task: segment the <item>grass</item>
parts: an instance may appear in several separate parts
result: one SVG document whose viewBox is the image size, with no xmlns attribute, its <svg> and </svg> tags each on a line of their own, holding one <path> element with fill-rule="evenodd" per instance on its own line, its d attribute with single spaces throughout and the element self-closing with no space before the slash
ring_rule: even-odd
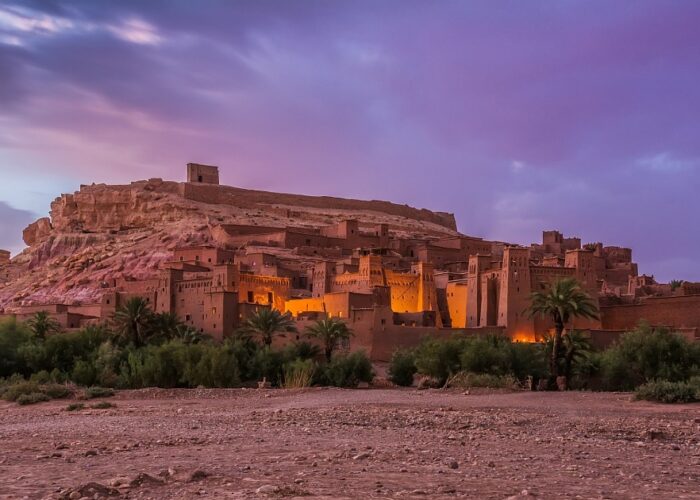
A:
<svg viewBox="0 0 700 500">
<path fill-rule="evenodd" d="M 91 406 L 90 408 L 95 409 L 107 409 L 116 407 L 116 405 L 112 403 L 106 401 L 102 401 L 92 405 Z"/>
<path fill-rule="evenodd" d="M 67 411 L 77 411 L 81 410 L 85 408 L 85 405 L 82 403 L 71 403 L 64 409 Z"/>
<path fill-rule="evenodd" d="M 484 374 L 469 372 L 459 372 L 448 380 L 448 387 L 471 388 L 477 387 L 480 388 L 503 388 L 512 389 L 518 387 L 517 381 L 513 376 L 507 375 L 500 375 Z"/>
<path fill-rule="evenodd" d="M 20 405 L 26 405 L 35 404 L 41 402 L 49 401 L 50 397 L 45 394 L 41 392 L 34 392 L 32 393 L 22 394 L 17 397 L 16 402 Z"/>
<path fill-rule="evenodd" d="M 665 380 L 658 380 L 649 382 L 638 387 L 635 391 L 635 399 L 640 400 L 654 401 L 664 403 L 690 403 L 700 401 L 700 377 L 694 377 L 687 381 L 672 382 Z"/>
<path fill-rule="evenodd" d="M 91 399 L 109 397 L 113 396 L 115 393 L 114 389 L 95 386 L 85 389 L 84 393 L 85 399 Z"/>
</svg>

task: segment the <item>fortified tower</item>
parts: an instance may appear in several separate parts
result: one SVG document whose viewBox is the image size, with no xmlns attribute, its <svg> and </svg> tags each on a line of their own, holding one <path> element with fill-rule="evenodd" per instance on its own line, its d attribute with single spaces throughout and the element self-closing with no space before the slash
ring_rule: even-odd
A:
<svg viewBox="0 0 700 500">
<path fill-rule="evenodd" d="M 529 337 L 534 339 L 534 324 L 532 319 L 528 317 L 527 310 L 530 304 L 531 284 L 529 256 L 529 249 L 518 247 L 505 247 L 503 255 L 503 265 L 497 325 L 505 327 L 512 338 L 522 338 Z"/>
<path fill-rule="evenodd" d="M 217 166 L 213 166 L 194 163 L 187 163 L 187 182 L 191 183 L 208 184 L 212 184 L 219 185 L 219 172 Z"/>
</svg>

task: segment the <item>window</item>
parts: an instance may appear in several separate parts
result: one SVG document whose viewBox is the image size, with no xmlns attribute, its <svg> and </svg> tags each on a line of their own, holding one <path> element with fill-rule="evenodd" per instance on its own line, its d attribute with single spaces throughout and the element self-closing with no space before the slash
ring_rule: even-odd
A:
<svg viewBox="0 0 700 500">
<path fill-rule="evenodd" d="M 252 291 L 248 291 L 247 294 L 247 300 L 250 304 L 251 303 L 254 301 L 254 296 Z"/>
<path fill-rule="evenodd" d="M 199 175 L 198 178 L 198 182 L 201 183 L 203 182 L 203 176 Z"/>
<path fill-rule="evenodd" d="M 190 315 L 186 315 L 185 317 L 186 321 L 190 321 L 191 320 L 191 316 Z"/>
<path fill-rule="evenodd" d="M 271 292 L 269 292 L 267 293 L 268 303 L 272 304 L 273 302 L 273 293 Z"/>
</svg>

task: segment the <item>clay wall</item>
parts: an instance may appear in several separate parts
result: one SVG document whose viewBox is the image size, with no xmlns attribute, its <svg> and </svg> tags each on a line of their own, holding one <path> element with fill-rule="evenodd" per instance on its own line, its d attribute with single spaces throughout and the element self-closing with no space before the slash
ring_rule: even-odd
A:
<svg viewBox="0 0 700 500">
<path fill-rule="evenodd" d="M 198 247 L 178 248 L 173 251 L 173 261 L 180 262 L 195 263 L 209 267 L 215 265 L 219 265 L 227 263 L 233 263 L 235 255 L 234 251 L 229 251 L 213 247 L 203 247 Z"/>
<path fill-rule="evenodd" d="M 607 306 L 601 307 L 602 328 L 608 330 L 629 330 L 635 328 L 641 320 L 649 322 L 653 326 L 666 326 L 672 328 L 700 328 L 700 295 L 690 295 L 688 296 L 658 297 L 645 298 L 640 304 Z"/>
<path fill-rule="evenodd" d="M 448 310 L 452 328 L 467 328 L 467 310 L 469 290 L 469 280 L 461 280 L 447 283 L 446 294 Z"/>
</svg>

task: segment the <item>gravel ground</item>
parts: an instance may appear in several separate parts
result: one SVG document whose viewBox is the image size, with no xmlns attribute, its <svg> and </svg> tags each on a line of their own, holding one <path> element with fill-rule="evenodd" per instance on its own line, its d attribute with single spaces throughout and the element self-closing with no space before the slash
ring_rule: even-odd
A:
<svg viewBox="0 0 700 500">
<path fill-rule="evenodd" d="M 126 390 L 109 399 L 117 407 L 66 412 L 67 400 L 24 407 L 0 401 L 0 498 L 246 498 L 495 498 L 700 498 L 700 405 L 663 405 L 631 401 L 628 394 L 586 393 L 472 392 L 400 389 L 343 390 L 335 389 L 282 390 Z"/>
</svg>

